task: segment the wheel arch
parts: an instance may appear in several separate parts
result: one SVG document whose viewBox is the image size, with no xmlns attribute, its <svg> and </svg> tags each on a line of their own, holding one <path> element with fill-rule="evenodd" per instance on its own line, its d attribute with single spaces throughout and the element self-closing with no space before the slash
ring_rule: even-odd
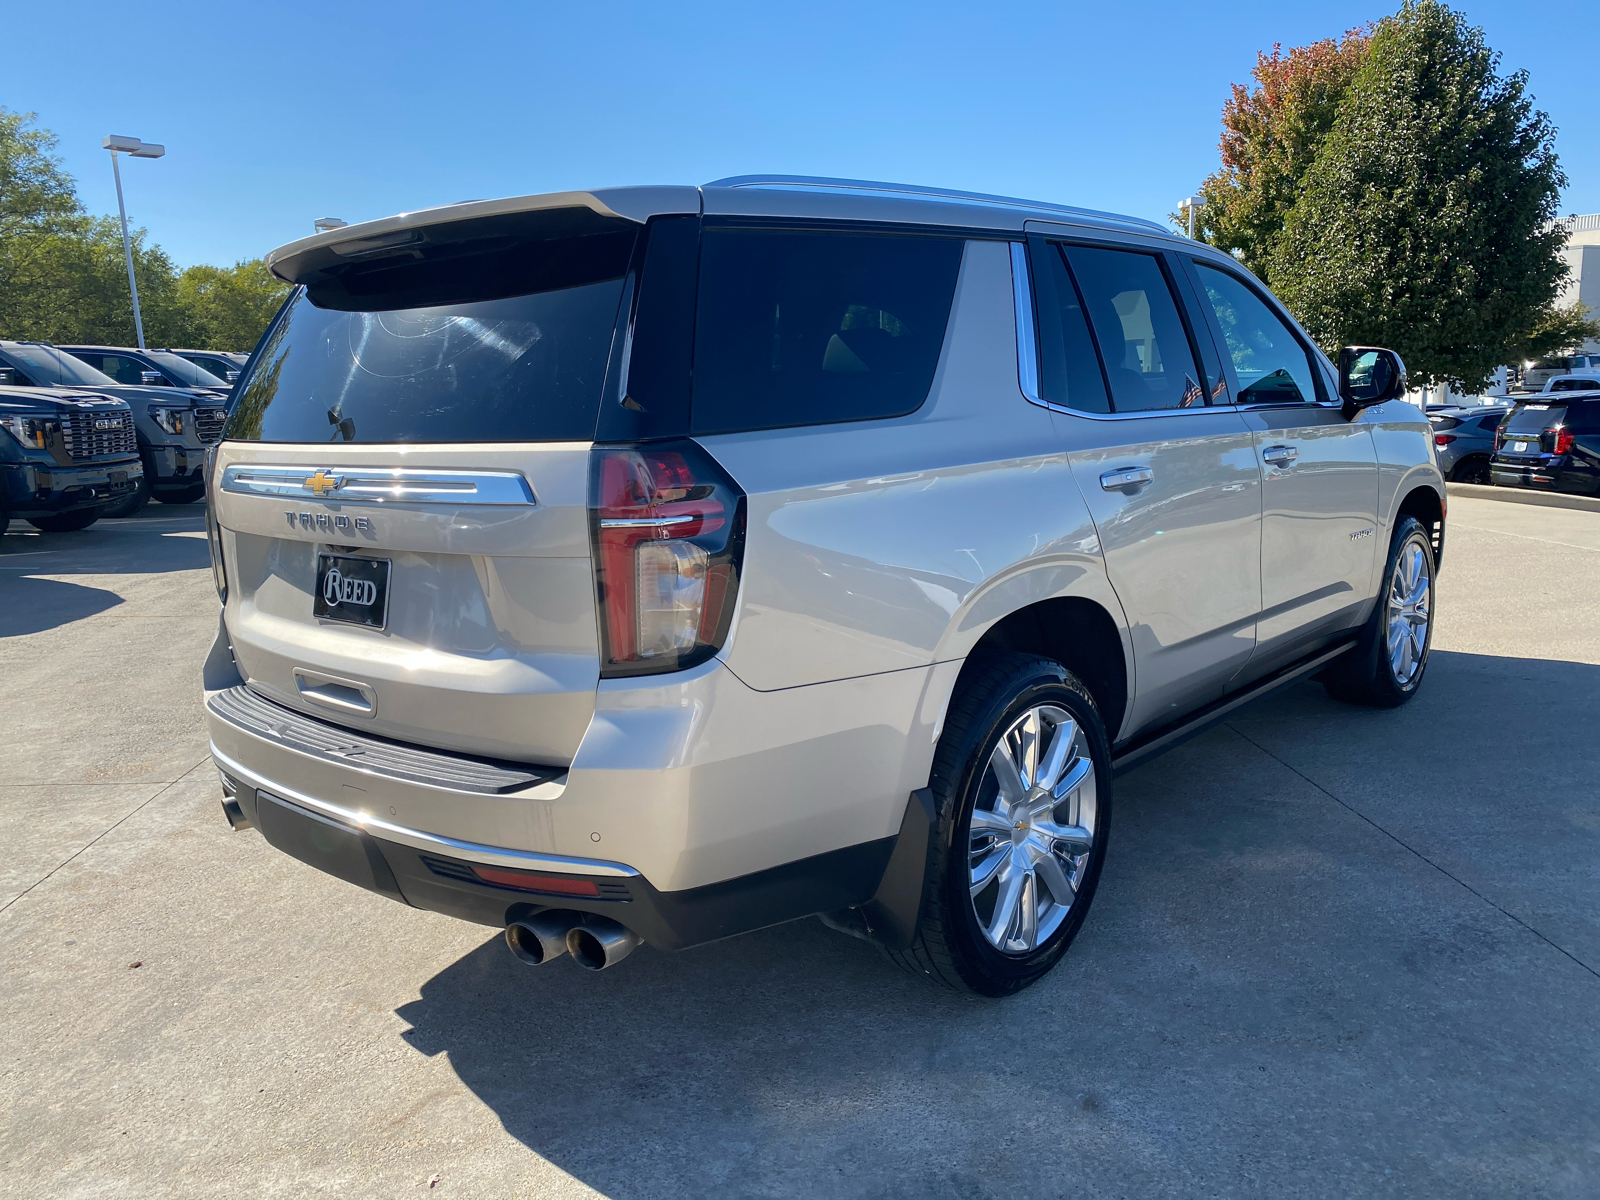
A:
<svg viewBox="0 0 1600 1200">
<path fill-rule="evenodd" d="M 1436 570 L 1442 558 L 1445 534 L 1446 501 L 1444 495 L 1430 483 L 1424 483 L 1413 486 L 1405 492 L 1397 507 L 1391 527 L 1407 516 L 1415 518 L 1427 528 L 1434 552 Z"/>
<path fill-rule="evenodd" d="M 983 659 L 984 650 L 1004 650 L 1035 654 L 1060 662 L 1082 680 L 1100 709 L 1108 738 L 1114 741 L 1126 714 L 1132 690 L 1130 660 L 1119 623 L 1101 603 L 1080 595 L 1045 599 L 1013 611 L 990 625 L 970 650 L 951 695 L 959 691 L 964 676 Z"/>
</svg>

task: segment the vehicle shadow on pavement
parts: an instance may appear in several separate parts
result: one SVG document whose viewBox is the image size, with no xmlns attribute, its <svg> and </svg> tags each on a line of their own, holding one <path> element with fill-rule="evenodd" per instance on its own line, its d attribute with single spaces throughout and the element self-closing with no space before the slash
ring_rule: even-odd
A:
<svg viewBox="0 0 1600 1200">
<path fill-rule="evenodd" d="M 123 598 L 110 591 L 60 580 L 19 576 L 0 576 L 0 638 L 20 636 L 41 632 L 95 615 L 123 603 Z"/>
<path fill-rule="evenodd" d="M 1036 987 L 1003 1002 L 960 997 L 900 971 L 871 947 L 806 920 L 674 955 L 644 947 L 613 970 L 590 975 L 567 958 L 537 969 L 518 963 L 496 935 L 421 985 L 421 998 L 398 1009 L 408 1044 L 429 1057 L 445 1052 L 456 1075 L 529 1149 L 615 1200 L 677 1194 L 923 1196 L 1102 1194 L 1522 1194 L 1600 1168 L 1600 1039 L 1592 1020 L 1600 955 L 1594 862 L 1600 861 L 1600 668 L 1588 664 L 1435 652 L 1428 686 L 1412 705 L 1388 713 L 1333 703 L 1316 684 L 1298 684 L 1117 781 L 1117 809 L 1105 880 L 1083 934 L 1061 965 Z M 1495 747 L 1519 746 L 1513 767 Z"/>
</svg>

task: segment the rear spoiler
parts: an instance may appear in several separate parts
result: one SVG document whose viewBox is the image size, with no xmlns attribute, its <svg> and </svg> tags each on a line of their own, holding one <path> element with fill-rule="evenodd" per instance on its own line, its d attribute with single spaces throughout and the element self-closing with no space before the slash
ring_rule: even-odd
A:
<svg viewBox="0 0 1600 1200">
<path fill-rule="evenodd" d="M 383 258 L 418 259 L 449 246 L 465 250 L 467 244 L 506 237 L 543 239 L 633 231 L 657 214 L 700 213 L 699 188 L 683 186 L 599 189 L 467 202 L 411 212 L 320 233 L 279 247 L 265 256 L 267 268 L 286 283 L 313 285 L 349 264 Z"/>
</svg>

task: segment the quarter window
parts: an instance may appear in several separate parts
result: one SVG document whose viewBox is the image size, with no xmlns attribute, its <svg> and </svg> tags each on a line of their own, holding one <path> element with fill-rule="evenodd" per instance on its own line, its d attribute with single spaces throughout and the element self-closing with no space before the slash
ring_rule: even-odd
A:
<svg viewBox="0 0 1600 1200">
<path fill-rule="evenodd" d="M 1157 258 L 1148 253 L 1072 246 L 1065 250 L 1101 351 L 1116 411 L 1122 412 L 1204 406 L 1205 398 L 1186 333 L 1173 296 Z"/>
<path fill-rule="evenodd" d="M 827 232 L 708 229 L 702 239 L 692 395 L 692 432 L 706 434 L 897 416 L 915 411 L 928 395 L 942 346 L 965 242 L 958 239 Z"/>
<path fill-rule="evenodd" d="M 1238 404 L 1285 403 L 1309 403 L 1317 400 L 1311 357 L 1289 326 L 1250 288 L 1233 275 L 1197 261 L 1198 278 L 1220 326 L 1239 384 Z"/>
</svg>

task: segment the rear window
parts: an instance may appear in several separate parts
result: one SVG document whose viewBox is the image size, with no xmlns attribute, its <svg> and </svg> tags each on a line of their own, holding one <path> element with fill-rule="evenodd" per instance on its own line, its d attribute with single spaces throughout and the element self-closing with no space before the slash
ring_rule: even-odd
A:
<svg viewBox="0 0 1600 1200">
<path fill-rule="evenodd" d="M 960 239 L 833 232 L 710 229 L 702 237 L 691 409 L 692 432 L 706 434 L 899 416 L 917 410 L 928 394 L 940 355 L 964 246 Z"/>
<path fill-rule="evenodd" d="M 1523 405 L 1514 410 L 1505 426 L 1507 434 L 1526 433 L 1536 433 L 1561 423 L 1566 414 L 1566 406 L 1534 405 Z"/>
<path fill-rule="evenodd" d="M 1600 390 L 1600 378 L 1591 379 L 1587 378 L 1573 378 L 1571 379 L 1554 379 L 1548 386 L 1548 391 L 1555 392 Z"/>
<path fill-rule="evenodd" d="M 516 280 L 508 284 L 506 270 L 458 261 L 402 281 L 405 289 L 370 290 L 368 311 L 357 287 L 324 294 L 319 305 L 317 289 L 297 291 L 241 381 L 226 438 L 274 442 L 448 443 L 588 440 L 593 438 L 631 241 L 574 238 L 570 244 L 548 243 L 514 260 Z M 491 297 L 475 301 L 470 292 L 479 283 Z M 430 287 L 450 302 L 427 304 Z M 519 285 L 527 291 L 506 297 L 506 287 Z M 494 260 L 503 269 L 511 254 Z M 398 294 L 410 303 L 393 307 Z"/>
</svg>

